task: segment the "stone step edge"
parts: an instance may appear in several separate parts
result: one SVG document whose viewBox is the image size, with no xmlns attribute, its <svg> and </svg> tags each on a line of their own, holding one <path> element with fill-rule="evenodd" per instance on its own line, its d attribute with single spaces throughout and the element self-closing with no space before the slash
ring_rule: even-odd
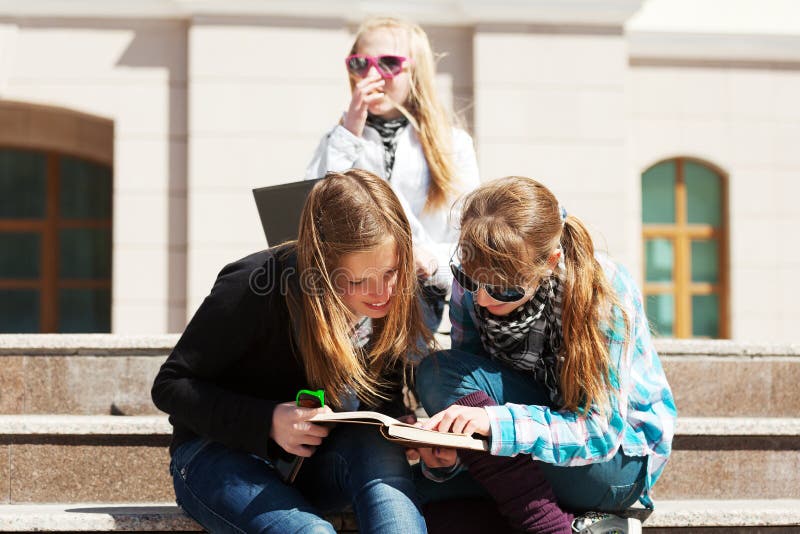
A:
<svg viewBox="0 0 800 534">
<path fill-rule="evenodd" d="M 164 436 L 172 434 L 172 428 L 166 415 L 141 416 L 81 415 L 0 415 L 0 435 L 31 436 L 40 436 L 111 435 L 157 435 Z"/>
<path fill-rule="evenodd" d="M 184 514 L 176 505 L 168 503 L 128 504 L 52 504 L 0 505 L 0 532 L 59 531 L 200 531 L 198 525 Z M 644 521 L 646 527 L 678 528 L 687 527 L 767 527 L 800 526 L 800 500 L 691 500 L 659 501 L 656 508 Z M 647 515 L 647 511 L 633 508 L 632 515 Z"/>
<path fill-rule="evenodd" d="M 172 429 L 166 416 L 56 415 L 0 415 L 0 435 L 32 436 L 42 435 L 171 435 Z M 675 434 L 682 436 L 800 436 L 800 418 L 722 417 L 678 417 Z"/>
<path fill-rule="evenodd" d="M 0 505 L 0 532 L 29 532 L 40 531 L 61 532 L 84 531 L 129 531 L 136 532 L 159 531 L 202 531 L 198 524 L 183 513 L 174 503 L 108 504 L 88 503 L 84 504 L 24 504 Z"/>
<path fill-rule="evenodd" d="M 59 356 L 82 355 L 122 356 L 131 355 L 148 355 L 164 357 L 169 354 L 179 339 L 180 334 L 129 335 L 121 334 L 0 334 L 0 355 L 28 356 L 33 355 L 55 355 Z"/>
<path fill-rule="evenodd" d="M 660 501 L 656 499 L 655 504 L 656 508 L 644 521 L 644 525 L 648 527 L 742 527 L 765 526 L 791 526 L 800 525 L 800 500 L 794 499 L 710 500 L 666 500 Z"/>
</svg>

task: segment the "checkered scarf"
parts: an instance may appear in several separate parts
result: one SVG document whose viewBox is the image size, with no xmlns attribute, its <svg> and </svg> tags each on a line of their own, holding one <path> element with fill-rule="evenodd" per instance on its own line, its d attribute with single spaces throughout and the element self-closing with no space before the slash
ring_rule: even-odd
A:
<svg viewBox="0 0 800 534">
<path fill-rule="evenodd" d="M 531 372 L 536 380 L 547 388 L 551 402 L 558 407 L 563 404 L 559 388 L 559 380 L 560 368 L 558 355 L 562 345 L 562 324 L 561 320 L 564 282 L 558 275 L 552 275 L 545 279 L 539 286 L 531 299 L 507 316 L 495 316 L 474 302 L 482 344 L 492 358 L 508 365 L 517 370 Z"/>
<path fill-rule="evenodd" d="M 404 116 L 394 119 L 385 119 L 368 113 L 366 124 L 376 130 L 380 136 L 384 147 L 384 163 L 386 178 L 387 181 L 391 179 L 398 139 L 400 134 L 408 123 L 408 119 Z"/>
</svg>

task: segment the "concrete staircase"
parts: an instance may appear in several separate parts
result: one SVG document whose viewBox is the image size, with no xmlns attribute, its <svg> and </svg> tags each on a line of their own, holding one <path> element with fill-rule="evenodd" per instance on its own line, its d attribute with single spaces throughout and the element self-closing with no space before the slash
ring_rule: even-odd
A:
<svg viewBox="0 0 800 534">
<path fill-rule="evenodd" d="M 177 336 L 127 337 L 106 335 L 76 336 L 28 336 L 0 335 L 0 449 L 0 532 L 54 531 L 193 531 L 199 528 L 175 507 L 167 465 L 170 424 L 149 404 L 149 385 L 175 341 Z M 800 399 L 795 386 L 800 380 L 800 347 L 747 345 L 721 341 L 692 342 L 660 340 L 658 345 L 680 412 L 673 456 L 654 492 L 657 509 L 651 514 L 641 512 L 647 532 L 800 532 Z M 354 530 L 351 516 L 331 518 L 342 532 Z"/>
</svg>

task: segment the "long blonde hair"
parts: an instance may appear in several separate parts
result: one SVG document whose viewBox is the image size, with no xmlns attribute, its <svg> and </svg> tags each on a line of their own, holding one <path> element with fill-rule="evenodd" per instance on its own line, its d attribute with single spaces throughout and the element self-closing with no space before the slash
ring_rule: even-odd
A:
<svg viewBox="0 0 800 534">
<path fill-rule="evenodd" d="M 408 38 L 411 62 L 409 69 L 411 81 L 410 93 L 407 102 L 398 102 L 394 103 L 398 110 L 407 117 L 417 133 L 429 170 L 430 176 L 425 207 L 426 211 L 447 205 L 450 197 L 454 192 L 455 164 L 453 159 L 452 124 L 448 114 L 437 95 L 434 85 L 436 70 L 434 55 L 428 37 L 419 25 L 410 22 L 388 17 L 370 18 L 359 27 L 350 54 L 357 53 L 360 41 L 365 34 L 377 30 L 386 29 L 405 32 Z M 356 81 L 351 76 L 350 81 L 352 87 Z"/>
<path fill-rule="evenodd" d="M 588 410 L 593 404 L 601 408 L 609 407 L 609 390 L 615 382 L 609 351 L 609 339 L 605 331 L 616 312 L 620 314 L 625 325 L 625 340 L 629 339 L 629 320 L 594 253 L 594 247 L 589 231 L 577 217 L 568 214 L 562 225 L 561 210 L 557 199 L 549 189 L 534 179 L 512 176 L 487 183 L 471 193 L 466 199 L 461 221 L 460 246 L 464 271 L 479 279 L 488 273 L 491 283 L 529 287 L 542 279 L 552 267 L 549 262 L 554 251 L 560 247 L 563 251 L 566 275 L 562 315 L 563 344 L 561 350 L 560 391 L 564 400 L 564 409 L 575 411 Z"/>
<path fill-rule="evenodd" d="M 293 324 L 297 325 L 297 346 L 310 387 L 325 389 L 327 399 L 335 406 L 341 406 L 350 389 L 369 404 L 387 398 L 388 392 L 381 378 L 382 372 L 397 363 L 404 363 L 407 354 L 418 351 L 418 340 L 430 341 L 431 335 L 423 325 L 416 293 L 417 281 L 413 264 L 412 241 L 410 226 L 400 203 L 388 184 L 373 174 L 363 170 L 353 169 L 340 173 L 329 173 L 311 191 L 302 211 L 296 245 L 299 291 L 287 293 L 287 303 Z M 389 310 L 384 318 L 373 320 L 373 338 L 368 352 L 352 345 L 353 315 L 344 304 L 332 280 L 332 276 L 344 255 L 373 250 L 388 240 L 394 240 L 397 257 L 397 279 Z"/>
</svg>

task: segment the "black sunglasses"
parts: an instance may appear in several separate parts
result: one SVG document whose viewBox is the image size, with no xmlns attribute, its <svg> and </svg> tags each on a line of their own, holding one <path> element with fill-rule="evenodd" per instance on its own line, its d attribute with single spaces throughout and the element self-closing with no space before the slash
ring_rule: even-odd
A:
<svg viewBox="0 0 800 534">
<path fill-rule="evenodd" d="M 507 287 L 482 283 L 476 281 L 467 275 L 455 262 L 451 262 L 450 267 L 454 278 L 463 289 L 472 293 L 476 293 L 482 286 L 491 299 L 505 303 L 513 302 L 521 300 L 525 296 L 526 292 L 524 288 L 518 287 Z"/>
</svg>

